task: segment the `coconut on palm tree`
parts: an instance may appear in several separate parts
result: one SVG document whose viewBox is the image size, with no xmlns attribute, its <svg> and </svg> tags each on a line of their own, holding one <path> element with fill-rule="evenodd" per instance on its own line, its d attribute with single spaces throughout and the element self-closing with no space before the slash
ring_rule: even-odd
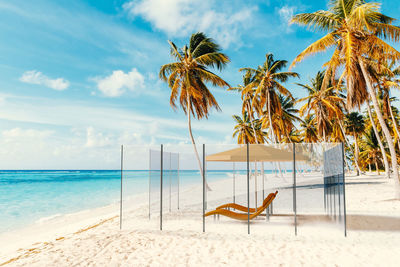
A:
<svg viewBox="0 0 400 267">
<path fill-rule="evenodd" d="M 383 117 L 372 81 L 367 69 L 368 62 L 374 62 L 378 64 L 385 60 L 396 61 L 400 59 L 400 53 L 381 38 L 384 38 L 390 41 L 398 42 L 400 38 L 400 27 L 393 25 L 394 19 L 385 15 L 380 12 L 380 4 L 371 2 L 368 3 L 364 0 L 330 0 L 329 10 L 322 10 L 311 13 L 305 13 L 296 15 L 292 18 L 292 22 L 321 30 L 329 33 L 312 44 L 299 54 L 293 62 L 291 66 L 303 60 L 306 56 L 333 48 L 334 50 L 332 58 L 325 64 L 328 75 L 324 83 L 325 85 L 331 76 L 333 78 L 343 65 L 344 70 L 340 77 L 346 80 L 347 90 L 347 105 L 349 108 L 359 107 L 370 97 L 377 114 L 378 119 L 390 151 L 396 187 L 396 198 L 400 198 L 400 192 L 398 167 L 393 139 Z"/>
<path fill-rule="evenodd" d="M 212 108 L 220 110 L 219 105 L 207 86 L 209 84 L 219 87 L 229 87 L 229 84 L 216 74 L 210 71 L 210 67 L 218 70 L 222 70 L 230 60 L 226 54 L 222 53 L 218 44 L 212 39 L 206 36 L 204 33 L 199 32 L 192 35 L 189 42 L 189 46 L 185 46 L 180 50 L 173 42 L 169 41 L 170 47 L 170 54 L 176 60 L 172 63 L 166 64 L 160 67 L 159 77 L 168 84 L 171 89 L 170 104 L 176 110 L 178 103 L 187 116 L 189 133 L 198 162 L 200 171 L 202 174 L 202 167 L 200 159 L 192 132 L 191 125 L 191 116 L 198 119 L 207 118 Z"/>
</svg>

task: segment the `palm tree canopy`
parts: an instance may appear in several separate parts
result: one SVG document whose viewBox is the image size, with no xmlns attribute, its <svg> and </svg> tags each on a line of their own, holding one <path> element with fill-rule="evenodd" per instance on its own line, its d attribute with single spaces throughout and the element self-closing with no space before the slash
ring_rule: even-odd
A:
<svg viewBox="0 0 400 267">
<path fill-rule="evenodd" d="M 393 25 L 394 19 L 380 13 L 380 4 L 361 0 L 331 0 L 329 4 L 329 11 L 322 10 L 311 13 L 296 14 L 291 21 L 298 24 L 303 25 L 327 32 L 327 35 L 315 42 L 308 47 L 296 57 L 291 66 L 292 67 L 309 55 L 324 51 L 332 47 L 335 49 L 332 58 L 325 64 L 328 76 L 324 82 L 324 88 L 328 79 L 336 77 L 336 72 L 340 66 L 344 65 L 344 71 L 340 78 L 340 82 L 345 76 L 348 90 L 347 99 L 347 104 L 349 108 L 357 106 L 359 108 L 368 98 L 368 94 L 366 89 L 366 82 L 361 70 L 360 59 L 378 62 L 384 57 L 389 60 L 394 61 L 400 59 L 400 53 L 380 38 L 384 38 L 390 41 L 399 41 L 400 37 L 400 28 Z"/>
<path fill-rule="evenodd" d="M 176 62 L 163 65 L 160 69 L 159 75 L 162 80 L 166 81 L 171 89 L 170 103 L 173 108 L 176 108 L 178 99 L 180 105 L 185 113 L 189 110 L 193 116 L 199 119 L 205 117 L 207 118 L 211 108 L 215 108 L 216 110 L 220 110 L 218 103 L 205 84 L 210 82 L 213 86 L 224 87 L 230 85 L 216 74 L 210 71 L 209 68 L 215 68 L 221 71 L 230 60 L 227 55 L 221 52 L 220 47 L 210 38 L 203 33 L 199 32 L 191 35 L 189 46 L 185 46 L 180 50 L 173 42 L 169 41 L 171 48 L 170 54 L 175 58 Z"/>
<path fill-rule="evenodd" d="M 352 113 L 346 114 L 346 118 L 345 123 L 346 131 L 350 134 L 354 135 L 358 135 L 363 133 L 365 129 L 365 122 L 364 118 L 360 113 L 356 112 L 350 112 Z"/>
</svg>

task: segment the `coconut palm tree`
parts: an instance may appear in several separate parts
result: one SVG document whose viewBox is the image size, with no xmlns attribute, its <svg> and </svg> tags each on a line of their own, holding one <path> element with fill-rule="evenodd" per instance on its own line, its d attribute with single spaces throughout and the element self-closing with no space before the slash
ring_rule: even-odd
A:
<svg viewBox="0 0 400 267">
<path fill-rule="evenodd" d="M 222 70 L 230 60 L 226 54 L 222 53 L 218 44 L 212 39 L 206 36 L 203 32 L 193 33 L 189 42 L 189 46 L 185 46 L 180 50 L 173 42 L 169 41 L 171 49 L 170 54 L 177 61 L 161 66 L 159 74 L 160 79 L 166 82 L 171 89 L 170 104 L 175 110 L 177 107 L 177 101 L 188 118 L 188 125 L 189 133 L 194 150 L 199 166 L 200 171 L 202 174 L 202 167 L 200 159 L 192 132 L 191 125 L 191 116 L 198 119 L 207 118 L 211 109 L 221 110 L 218 103 L 206 85 L 208 83 L 214 86 L 223 87 L 229 87 L 229 84 L 216 74 L 208 70 L 211 68 Z"/>
<path fill-rule="evenodd" d="M 353 136 L 355 149 L 354 158 L 355 163 L 358 164 L 359 162 L 358 157 L 359 159 L 359 147 L 358 140 L 359 142 L 358 136 L 364 133 L 365 128 L 365 124 L 364 117 L 360 114 L 356 112 L 352 112 L 346 115 L 345 125 L 346 131 L 349 134 Z M 357 176 L 359 175 L 359 171 L 357 168 Z"/>
<path fill-rule="evenodd" d="M 395 147 L 391 135 L 380 110 L 378 101 L 373 83 L 367 69 L 368 62 L 374 62 L 378 63 L 384 60 L 397 61 L 400 57 L 400 53 L 379 37 L 382 37 L 390 41 L 398 42 L 400 38 L 400 28 L 393 25 L 394 19 L 380 13 L 380 3 L 368 3 L 364 0 L 330 0 L 329 11 L 322 10 L 311 13 L 305 13 L 296 15 L 292 18 L 292 22 L 297 24 L 306 25 L 329 33 L 312 44 L 299 54 L 293 62 L 292 66 L 303 60 L 306 56 L 333 48 L 334 48 L 333 56 L 326 64 L 328 76 L 324 84 L 326 84 L 330 77 L 335 77 L 341 66 L 345 68 L 340 79 L 346 78 L 347 92 L 347 105 L 349 108 L 359 107 L 370 97 L 377 114 L 378 119 L 387 142 L 390 151 L 396 186 L 396 198 L 400 198 L 399 178 Z"/>
<path fill-rule="evenodd" d="M 379 163 L 382 161 L 380 147 L 379 149 L 378 139 L 375 134 L 374 130 L 371 127 L 370 130 L 365 132 L 361 140 L 360 147 L 360 151 L 361 149 L 359 156 L 361 161 L 368 163 L 374 163 L 378 176 L 379 174 Z"/>
<path fill-rule="evenodd" d="M 273 121 L 272 122 L 273 125 L 278 138 L 279 142 L 290 142 L 291 138 L 290 139 L 290 134 L 296 134 L 296 130 L 295 123 L 302 120 L 295 114 L 298 114 L 298 110 L 295 106 L 296 101 L 293 97 L 285 96 L 278 94 L 278 96 L 281 108 L 279 112 L 274 114 L 272 117 Z M 264 125 L 268 125 L 268 117 L 266 111 L 265 114 L 261 119 Z M 295 137 L 294 140 L 298 140 Z"/>
<path fill-rule="evenodd" d="M 324 142 L 328 141 L 328 137 L 332 130 L 332 120 L 336 118 L 343 118 L 343 112 L 341 106 L 343 102 L 343 97 L 339 94 L 337 94 L 335 88 L 332 86 L 325 88 L 322 87 L 325 74 L 325 71 L 321 71 L 316 74 L 315 78 L 311 78 L 311 84 L 296 84 L 307 90 L 308 96 L 305 97 L 298 100 L 298 102 L 306 101 L 306 103 L 300 108 L 299 112 L 301 116 L 308 115 L 312 112 L 314 115 L 314 119 L 316 123 L 317 132 L 319 136 Z"/>
<path fill-rule="evenodd" d="M 228 88 L 228 91 L 235 91 L 241 93 L 242 105 L 242 112 L 243 118 L 246 112 L 247 112 L 250 122 L 254 122 L 255 118 L 255 113 L 253 104 L 253 101 L 257 102 L 257 98 L 254 97 L 255 90 L 250 88 L 246 89 L 247 85 L 252 82 L 253 78 L 250 72 L 245 72 L 242 78 L 244 83 L 235 87 Z M 254 125 L 251 125 L 253 130 L 253 135 L 254 133 L 256 143 L 258 143 L 258 140 L 256 131 Z"/>
<path fill-rule="evenodd" d="M 236 124 L 234 130 L 233 137 L 237 137 L 237 143 L 240 144 L 248 144 L 246 143 L 253 144 L 261 144 L 265 142 L 265 134 L 262 130 L 260 120 L 256 119 L 252 121 L 248 115 L 247 111 L 244 112 L 243 118 L 237 115 L 233 115 L 233 119 L 235 120 Z"/>
<path fill-rule="evenodd" d="M 306 143 L 314 143 L 318 142 L 318 135 L 316 127 L 316 121 L 313 114 L 308 114 L 300 124 L 301 127 L 301 131 L 302 141 Z"/>
<path fill-rule="evenodd" d="M 251 103 L 259 116 L 263 115 L 264 111 L 266 111 L 268 115 L 269 127 L 272 141 L 276 144 L 277 140 L 272 123 L 272 113 L 280 112 L 281 108 L 277 91 L 283 95 L 292 97 L 292 96 L 288 89 L 280 83 L 286 82 L 290 77 L 300 77 L 296 72 L 286 72 L 281 70 L 287 66 L 287 60 L 275 60 L 271 53 L 267 53 L 265 62 L 256 69 L 250 68 L 243 68 L 239 71 L 248 72 L 253 76 L 253 81 L 246 86 L 246 90 L 255 90 L 254 97 L 258 100 Z"/>
</svg>

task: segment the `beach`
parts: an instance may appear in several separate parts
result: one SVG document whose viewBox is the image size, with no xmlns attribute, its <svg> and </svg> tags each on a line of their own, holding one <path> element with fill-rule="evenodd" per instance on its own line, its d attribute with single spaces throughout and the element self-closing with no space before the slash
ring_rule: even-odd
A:
<svg viewBox="0 0 400 267">
<path fill-rule="evenodd" d="M 196 202 L 195 196 L 190 190 L 199 191 L 197 184 L 182 190 L 182 202 L 189 206 L 178 211 L 165 212 L 162 231 L 159 230 L 159 217 L 154 213 L 149 221 L 146 194 L 138 195 L 128 201 L 139 204 L 131 208 L 124 209 L 122 230 L 119 229 L 119 216 L 118 203 L 99 208 L 49 219 L 39 224 L 15 231 L 0 235 L 0 264 L 7 266 L 190 266 L 254 265 L 269 266 L 275 265 L 290 266 L 352 266 L 356 264 L 372 266 L 397 266 L 400 257 L 398 251 L 400 243 L 400 202 L 393 199 L 393 181 L 371 173 L 359 177 L 352 175 L 347 177 L 346 191 L 347 215 L 347 237 L 344 236 L 340 225 L 331 224 L 299 212 L 298 219 L 298 233 L 295 237 L 292 216 L 271 216 L 270 221 L 259 220 L 251 223 L 251 234 L 247 235 L 247 223 L 224 218 L 217 220 L 206 218 L 206 233 L 202 232 L 201 210 L 195 205 L 188 205 L 190 201 Z M 215 191 L 219 191 L 228 180 L 222 180 L 209 184 Z M 213 201 L 210 193 L 209 203 Z"/>
</svg>

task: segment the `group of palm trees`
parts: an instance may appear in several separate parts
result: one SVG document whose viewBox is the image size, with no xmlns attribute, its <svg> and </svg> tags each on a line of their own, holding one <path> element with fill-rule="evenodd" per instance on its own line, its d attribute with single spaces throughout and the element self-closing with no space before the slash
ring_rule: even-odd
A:
<svg viewBox="0 0 400 267">
<path fill-rule="evenodd" d="M 273 55 L 268 52 L 264 63 L 256 68 L 242 68 L 243 83 L 235 87 L 231 87 L 221 77 L 210 71 L 210 67 L 222 70 L 230 60 L 215 42 L 202 33 L 196 33 L 191 36 L 189 45 L 179 49 L 171 41 L 171 54 L 177 61 L 160 67 L 160 78 L 167 82 L 171 89 L 170 103 L 175 109 L 178 102 L 188 117 L 189 131 L 196 153 L 196 148 L 191 129 L 191 116 L 201 119 L 207 117 L 211 108 L 220 109 L 217 102 L 207 87 L 206 83 L 221 87 L 228 87 L 230 91 L 239 92 L 242 100 L 241 115 L 233 115 L 236 124 L 233 135 L 239 143 L 285 143 L 304 142 L 308 143 L 329 142 L 344 142 L 346 146 L 347 163 L 351 161 L 357 172 L 375 169 L 378 172 L 383 169 L 388 177 L 392 175 L 399 190 L 398 164 L 400 157 L 399 110 L 392 105 L 395 99 L 390 92 L 399 86 L 400 69 L 398 65 L 400 53 L 385 41 L 396 42 L 400 41 L 400 27 L 393 25 L 394 19 L 380 13 L 380 4 L 358 0 L 330 0 L 329 9 L 295 15 L 291 22 L 325 32 L 325 36 L 310 45 L 294 59 L 288 70 L 288 61 L 275 59 Z M 299 78 L 298 73 L 289 70 L 303 60 L 306 56 L 328 50 L 333 52 L 332 57 L 323 65 L 321 70 L 306 84 L 296 84 L 307 91 L 307 97 L 295 99 L 285 84 L 290 78 Z"/>
</svg>

